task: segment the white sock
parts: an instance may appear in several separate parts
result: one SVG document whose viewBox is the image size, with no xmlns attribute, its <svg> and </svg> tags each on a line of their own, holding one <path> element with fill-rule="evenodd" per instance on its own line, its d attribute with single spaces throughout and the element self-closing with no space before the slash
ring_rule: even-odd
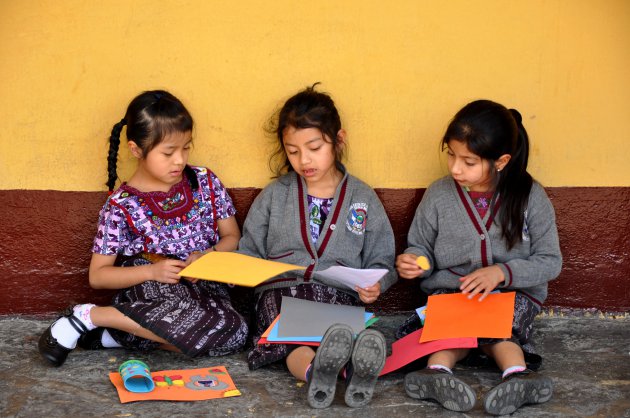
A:
<svg viewBox="0 0 630 418">
<path fill-rule="evenodd" d="M 432 365 L 428 365 L 427 367 L 428 369 L 445 371 L 446 372 L 450 374 L 453 374 L 452 370 L 448 367 L 444 365 L 438 364 L 434 364 Z"/>
<path fill-rule="evenodd" d="M 520 366 L 511 366 L 513 367 L 509 367 L 503 371 L 502 378 L 503 379 L 514 373 L 522 372 L 522 371 L 526 370 L 526 367 Z"/>
<path fill-rule="evenodd" d="M 74 316 L 80 320 L 87 327 L 88 331 L 96 328 L 96 326 L 92 323 L 91 319 L 90 314 L 91 309 L 96 305 L 93 304 L 83 304 L 74 306 L 73 310 L 74 312 Z"/>
<path fill-rule="evenodd" d="M 113 338 L 106 328 L 103 332 L 101 340 L 101 344 L 106 348 L 120 348 L 123 346 L 113 339 Z"/>
<path fill-rule="evenodd" d="M 74 349 L 81 334 L 76 330 L 67 317 L 62 317 L 53 324 L 51 331 L 52 336 L 64 347 L 70 349 Z M 91 308 L 96 305 L 90 304 L 85 304 L 83 305 L 78 305 L 73 308 L 73 315 L 83 323 L 89 331 L 90 330 L 96 328 L 93 324 L 89 315 Z"/>
</svg>

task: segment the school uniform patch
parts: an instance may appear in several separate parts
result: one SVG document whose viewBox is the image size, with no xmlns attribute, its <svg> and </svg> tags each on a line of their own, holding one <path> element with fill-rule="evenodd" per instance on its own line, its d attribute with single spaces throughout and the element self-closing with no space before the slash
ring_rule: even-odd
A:
<svg viewBox="0 0 630 418">
<path fill-rule="evenodd" d="M 350 207 L 348 215 L 346 221 L 346 225 L 349 231 L 353 232 L 354 234 L 361 235 L 364 233 L 367 219 L 367 213 L 368 205 L 365 203 L 353 203 Z"/>
</svg>

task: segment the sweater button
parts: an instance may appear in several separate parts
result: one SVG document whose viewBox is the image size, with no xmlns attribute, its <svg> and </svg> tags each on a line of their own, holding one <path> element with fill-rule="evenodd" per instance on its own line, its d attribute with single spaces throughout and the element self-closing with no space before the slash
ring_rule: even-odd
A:
<svg viewBox="0 0 630 418">
<path fill-rule="evenodd" d="M 310 264 L 313 265 L 315 264 L 315 259 L 311 259 L 311 260 Z"/>
<path fill-rule="evenodd" d="M 480 238 L 481 240 L 485 240 L 485 235 L 484 234 L 480 234 Z"/>
<path fill-rule="evenodd" d="M 335 230 L 336 226 L 335 224 L 331 224 L 330 227 L 331 230 Z"/>
</svg>

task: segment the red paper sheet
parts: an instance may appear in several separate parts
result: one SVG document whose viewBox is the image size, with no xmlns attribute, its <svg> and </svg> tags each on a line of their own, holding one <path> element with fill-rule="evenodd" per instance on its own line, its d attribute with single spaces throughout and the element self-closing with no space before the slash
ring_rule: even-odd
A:
<svg viewBox="0 0 630 418">
<path fill-rule="evenodd" d="M 379 376 L 381 376 L 394 371 L 420 358 L 441 350 L 455 348 L 473 348 L 477 347 L 477 338 L 453 338 L 422 343 L 418 342 L 423 332 L 422 328 L 398 340 L 392 344 L 392 354 L 386 360 L 385 365 Z"/>
<path fill-rule="evenodd" d="M 489 338 L 507 338 L 511 336 L 514 308 L 515 292 L 489 294 L 481 303 L 478 295 L 472 299 L 468 299 L 468 295 L 460 293 L 446 294 L 429 296 L 427 303 L 426 316 L 424 327 L 420 342 L 425 342 L 442 339 L 466 337 Z"/>
</svg>

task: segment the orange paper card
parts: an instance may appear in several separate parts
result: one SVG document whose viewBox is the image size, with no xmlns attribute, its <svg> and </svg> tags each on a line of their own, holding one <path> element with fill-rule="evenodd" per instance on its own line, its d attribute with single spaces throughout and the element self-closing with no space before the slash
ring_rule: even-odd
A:
<svg viewBox="0 0 630 418">
<path fill-rule="evenodd" d="M 249 287 L 253 287 L 277 275 L 294 270 L 304 270 L 305 267 L 262 259 L 232 252 L 221 252 L 213 251 L 204 255 L 179 272 L 179 276 L 196 278 Z"/>
<path fill-rule="evenodd" d="M 468 337 L 487 338 L 507 338 L 511 336 L 514 308 L 515 292 L 489 294 L 481 303 L 478 295 L 472 299 L 468 299 L 468 295 L 460 293 L 446 294 L 429 296 L 427 303 L 425 325 L 419 342 L 435 341 L 440 339 Z"/>
<path fill-rule="evenodd" d="M 121 403 L 150 400 L 192 401 L 213 399 L 242 395 L 236 387 L 224 366 L 217 366 L 207 368 L 180 370 L 167 370 L 150 373 L 156 385 L 152 392 L 140 393 L 130 392 L 125 388 L 120 372 L 110 372 L 109 377 L 117 390 Z"/>
</svg>

